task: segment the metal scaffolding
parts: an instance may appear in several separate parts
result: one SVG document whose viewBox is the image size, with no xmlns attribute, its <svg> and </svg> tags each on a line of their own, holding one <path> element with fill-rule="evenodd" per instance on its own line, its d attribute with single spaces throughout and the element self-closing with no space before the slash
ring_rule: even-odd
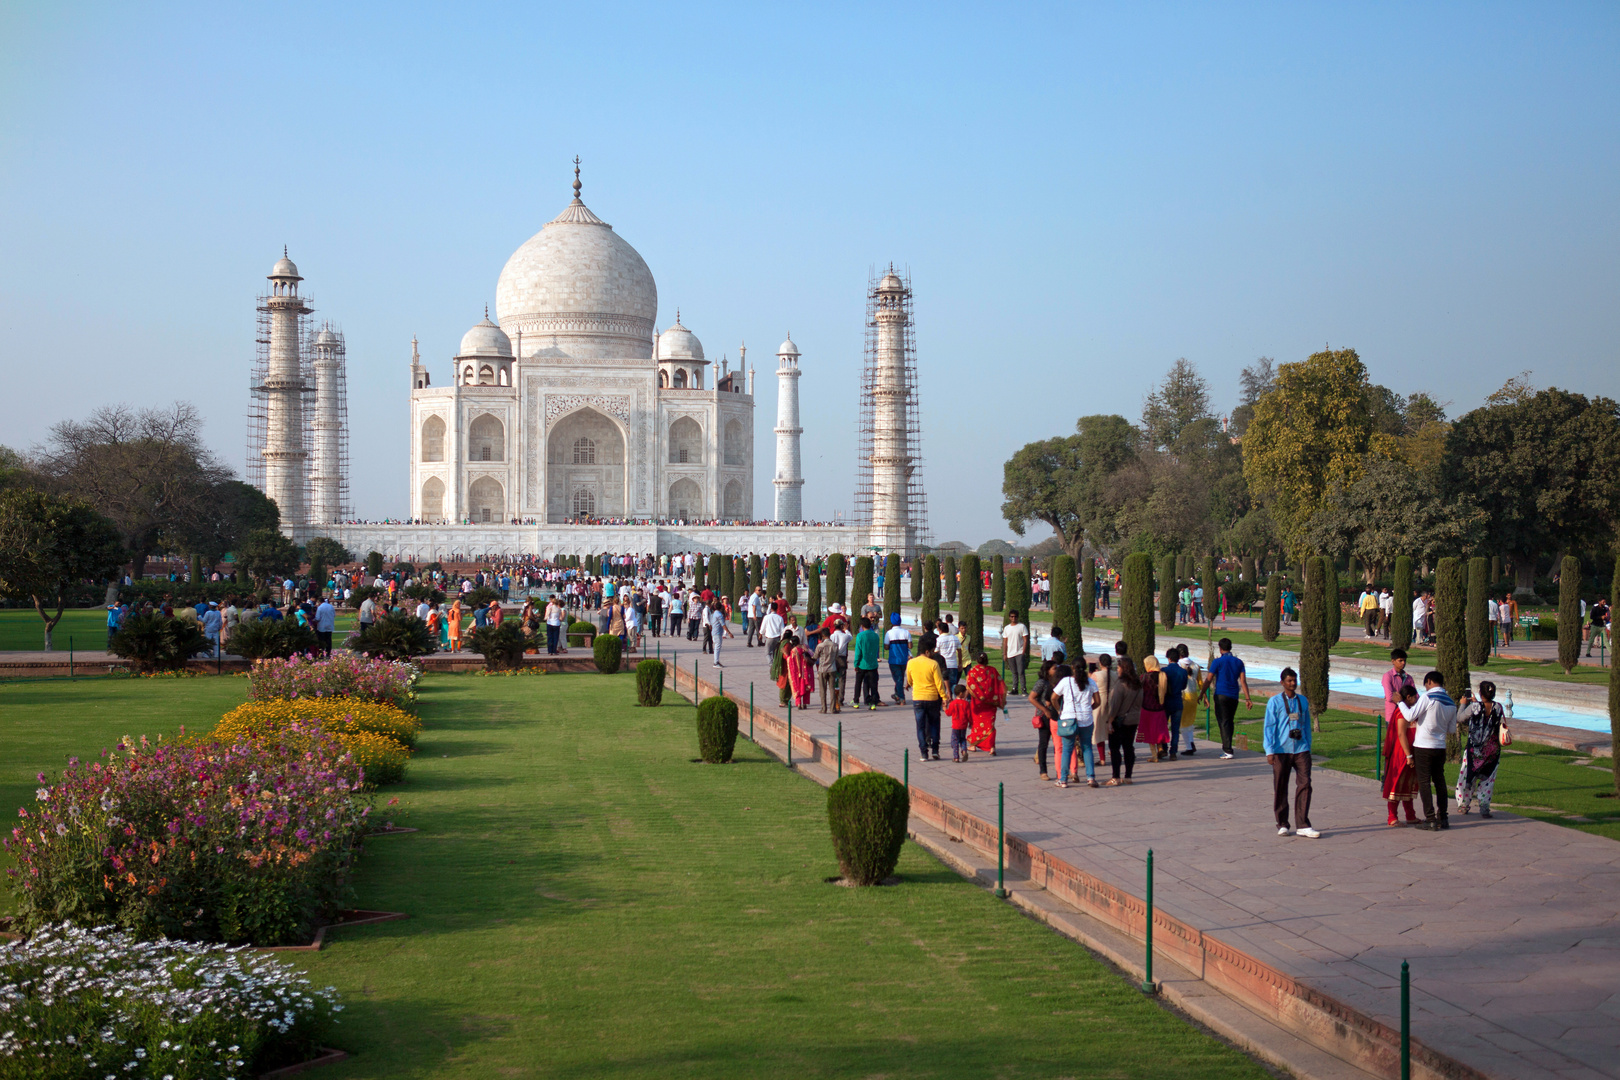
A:
<svg viewBox="0 0 1620 1080">
<path fill-rule="evenodd" d="M 348 480 L 349 454 L 346 397 L 346 344 L 342 332 L 329 321 L 324 321 L 311 333 L 306 326 L 303 338 L 303 353 L 314 377 L 307 382 L 313 394 L 313 409 L 306 411 L 311 436 L 305 443 L 312 455 L 309 459 L 310 523 L 317 525 L 340 522 L 353 517 Z M 306 396 L 306 406 L 312 400 Z"/>
<path fill-rule="evenodd" d="M 932 545 L 922 467 L 922 439 L 915 336 L 915 318 L 909 268 L 899 274 L 904 284 L 903 301 L 904 319 L 902 337 L 906 418 L 905 449 L 907 460 L 907 512 L 908 532 L 907 555 Z M 875 448 L 876 416 L 875 403 L 879 380 L 879 282 L 884 275 L 869 268 L 863 364 L 857 425 L 857 475 L 854 499 L 853 523 L 866 528 L 872 527 L 874 491 L 873 458 Z M 886 273 L 895 273 L 892 263 Z"/>
<path fill-rule="evenodd" d="M 250 395 L 246 423 L 246 481 L 263 492 L 266 488 L 264 452 L 268 434 L 268 391 L 265 384 L 269 374 L 271 325 L 270 295 L 262 295 L 257 298 L 257 310 L 254 363 L 250 375 Z M 313 369 L 309 310 L 298 316 L 297 338 L 300 350 L 301 397 L 305 416 L 311 416 L 316 396 L 315 374 Z M 300 434 L 307 462 L 314 447 L 314 431 L 307 422 Z M 310 471 L 306 469 L 304 480 L 304 506 L 309 507 L 312 490 Z M 345 423 L 344 440 L 343 473 L 346 485 L 347 465 L 346 448 L 347 436 Z M 312 301 L 306 295 L 303 307 L 312 310 Z M 284 522 L 284 526 L 302 523 Z"/>
</svg>

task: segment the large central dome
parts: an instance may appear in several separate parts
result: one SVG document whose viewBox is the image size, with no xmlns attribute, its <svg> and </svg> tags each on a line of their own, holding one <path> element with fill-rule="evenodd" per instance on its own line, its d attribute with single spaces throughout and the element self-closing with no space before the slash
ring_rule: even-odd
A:
<svg viewBox="0 0 1620 1080">
<path fill-rule="evenodd" d="M 499 325 L 516 344 L 521 339 L 521 355 L 547 354 L 590 359 L 650 359 L 657 308 L 656 284 L 641 255 L 581 202 L 576 169 L 575 195 L 571 204 L 510 256 L 497 282 L 496 302 Z"/>
</svg>

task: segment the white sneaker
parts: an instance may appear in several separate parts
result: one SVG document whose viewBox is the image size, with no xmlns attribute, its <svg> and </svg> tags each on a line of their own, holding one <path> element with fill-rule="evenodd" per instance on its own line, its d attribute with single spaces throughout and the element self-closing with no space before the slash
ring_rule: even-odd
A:
<svg viewBox="0 0 1620 1080">
<path fill-rule="evenodd" d="M 1220 756 L 1222 760 L 1234 758 L 1234 754 L 1230 753 L 1223 752 Z"/>
<path fill-rule="evenodd" d="M 1277 834 L 1280 836 L 1288 836 L 1290 831 L 1287 826 L 1279 826 Z"/>
<path fill-rule="evenodd" d="M 1307 827 L 1297 830 L 1296 835 L 1313 839 L 1320 837 L 1320 832 L 1310 827 Z"/>
</svg>

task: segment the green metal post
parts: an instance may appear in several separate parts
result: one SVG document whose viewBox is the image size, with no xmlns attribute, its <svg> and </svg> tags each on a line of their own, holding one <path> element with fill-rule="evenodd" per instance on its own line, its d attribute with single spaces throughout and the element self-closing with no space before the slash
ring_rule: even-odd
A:
<svg viewBox="0 0 1620 1080">
<path fill-rule="evenodd" d="M 792 703 L 790 699 L 787 708 L 787 729 L 786 752 L 786 759 L 785 763 L 787 767 L 792 768 L 792 748 L 791 744 L 792 724 Z"/>
<path fill-rule="evenodd" d="M 1377 733 L 1376 760 L 1375 765 L 1375 778 L 1382 782 L 1382 766 L 1383 752 L 1382 748 L 1384 739 L 1383 727 L 1384 721 L 1383 713 L 1379 712 L 1377 719 L 1376 727 Z"/>
<path fill-rule="evenodd" d="M 699 695 L 699 684 L 698 682 L 699 660 L 694 658 L 694 671 L 692 681 L 692 687 L 694 695 L 694 702 L 696 702 Z"/>
<path fill-rule="evenodd" d="M 909 799 L 909 749 L 904 750 L 903 763 L 903 784 L 906 787 Z"/>
<path fill-rule="evenodd" d="M 1004 836 L 1004 782 L 998 784 L 998 883 L 993 895 L 999 898 L 1005 898 L 1008 894 L 1004 884 L 1004 853 L 1005 849 Z"/>
<path fill-rule="evenodd" d="M 1154 983 L 1152 970 L 1153 956 L 1153 915 L 1154 911 L 1153 890 L 1153 852 L 1150 848 L 1147 853 L 1146 874 L 1146 927 L 1145 936 L 1146 942 L 1145 979 L 1141 987 L 1143 993 L 1156 994 L 1157 989 Z"/>
<path fill-rule="evenodd" d="M 661 659 L 661 638 L 655 642 L 656 658 Z"/>
<path fill-rule="evenodd" d="M 1401 971 L 1401 1049 L 1400 1054 L 1401 1080 L 1410 1080 L 1410 978 L 1408 961 L 1403 960 Z"/>
<path fill-rule="evenodd" d="M 750 741 L 755 741 L 754 726 L 754 714 L 755 710 L 754 697 L 754 684 L 751 680 L 750 685 L 749 710 L 749 735 Z"/>
<path fill-rule="evenodd" d="M 842 724 L 840 720 L 838 727 L 838 732 L 837 751 L 838 757 L 837 774 L 840 779 L 842 776 Z"/>
<path fill-rule="evenodd" d="M 724 685 L 724 671 L 722 670 L 719 675 L 719 680 L 718 695 L 723 698 L 725 696 Z"/>
<path fill-rule="evenodd" d="M 1206 741 L 1211 740 L 1211 703 L 1206 696 Z"/>
</svg>

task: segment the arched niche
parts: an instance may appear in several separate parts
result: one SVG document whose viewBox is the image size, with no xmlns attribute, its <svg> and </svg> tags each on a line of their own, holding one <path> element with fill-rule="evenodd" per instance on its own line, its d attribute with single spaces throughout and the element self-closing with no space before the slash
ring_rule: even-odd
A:
<svg viewBox="0 0 1620 1080">
<path fill-rule="evenodd" d="M 493 523 L 505 521 L 505 507 L 504 490 L 500 482 L 490 477 L 480 477 L 471 483 L 468 494 L 469 516 L 474 523 Z"/>
<path fill-rule="evenodd" d="M 726 422 L 723 434 L 723 460 L 727 466 L 745 466 L 746 445 L 743 425 L 739 418 L 732 418 Z"/>
<path fill-rule="evenodd" d="M 431 477 L 424 482 L 421 490 L 420 517 L 422 521 L 433 523 L 444 520 L 444 501 L 445 487 L 443 481 L 437 477 Z"/>
<path fill-rule="evenodd" d="M 493 415 L 483 414 L 473 419 L 468 430 L 468 461 L 489 461 L 500 462 L 505 460 L 505 440 L 504 425 L 500 419 Z"/>
<path fill-rule="evenodd" d="M 699 424 L 690 417 L 681 417 L 672 423 L 669 430 L 668 447 L 668 463 L 673 464 L 701 464 L 703 460 L 703 432 Z"/>
<path fill-rule="evenodd" d="M 626 442 L 623 432 L 614 420 L 595 409 L 584 408 L 562 417 L 553 424 L 547 434 L 546 453 L 546 521 L 565 522 L 576 519 L 575 500 L 580 491 L 587 491 L 595 502 L 591 517 L 620 519 L 626 515 Z"/>
<path fill-rule="evenodd" d="M 668 496 L 668 510 L 669 516 L 681 522 L 690 522 L 700 520 L 702 512 L 702 491 L 698 484 L 689 478 L 680 478 L 670 485 Z"/>
<path fill-rule="evenodd" d="M 427 418 L 421 426 L 420 445 L 421 461 L 426 462 L 443 462 L 445 455 L 446 425 L 442 417 L 434 415 Z"/>
<path fill-rule="evenodd" d="M 732 479 L 725 486 L 723 493 L 721 514 L 723 518 L 734 520 L 741 519 L 744 515 L 743 487 L 739 480 Z"/>
</svg>

